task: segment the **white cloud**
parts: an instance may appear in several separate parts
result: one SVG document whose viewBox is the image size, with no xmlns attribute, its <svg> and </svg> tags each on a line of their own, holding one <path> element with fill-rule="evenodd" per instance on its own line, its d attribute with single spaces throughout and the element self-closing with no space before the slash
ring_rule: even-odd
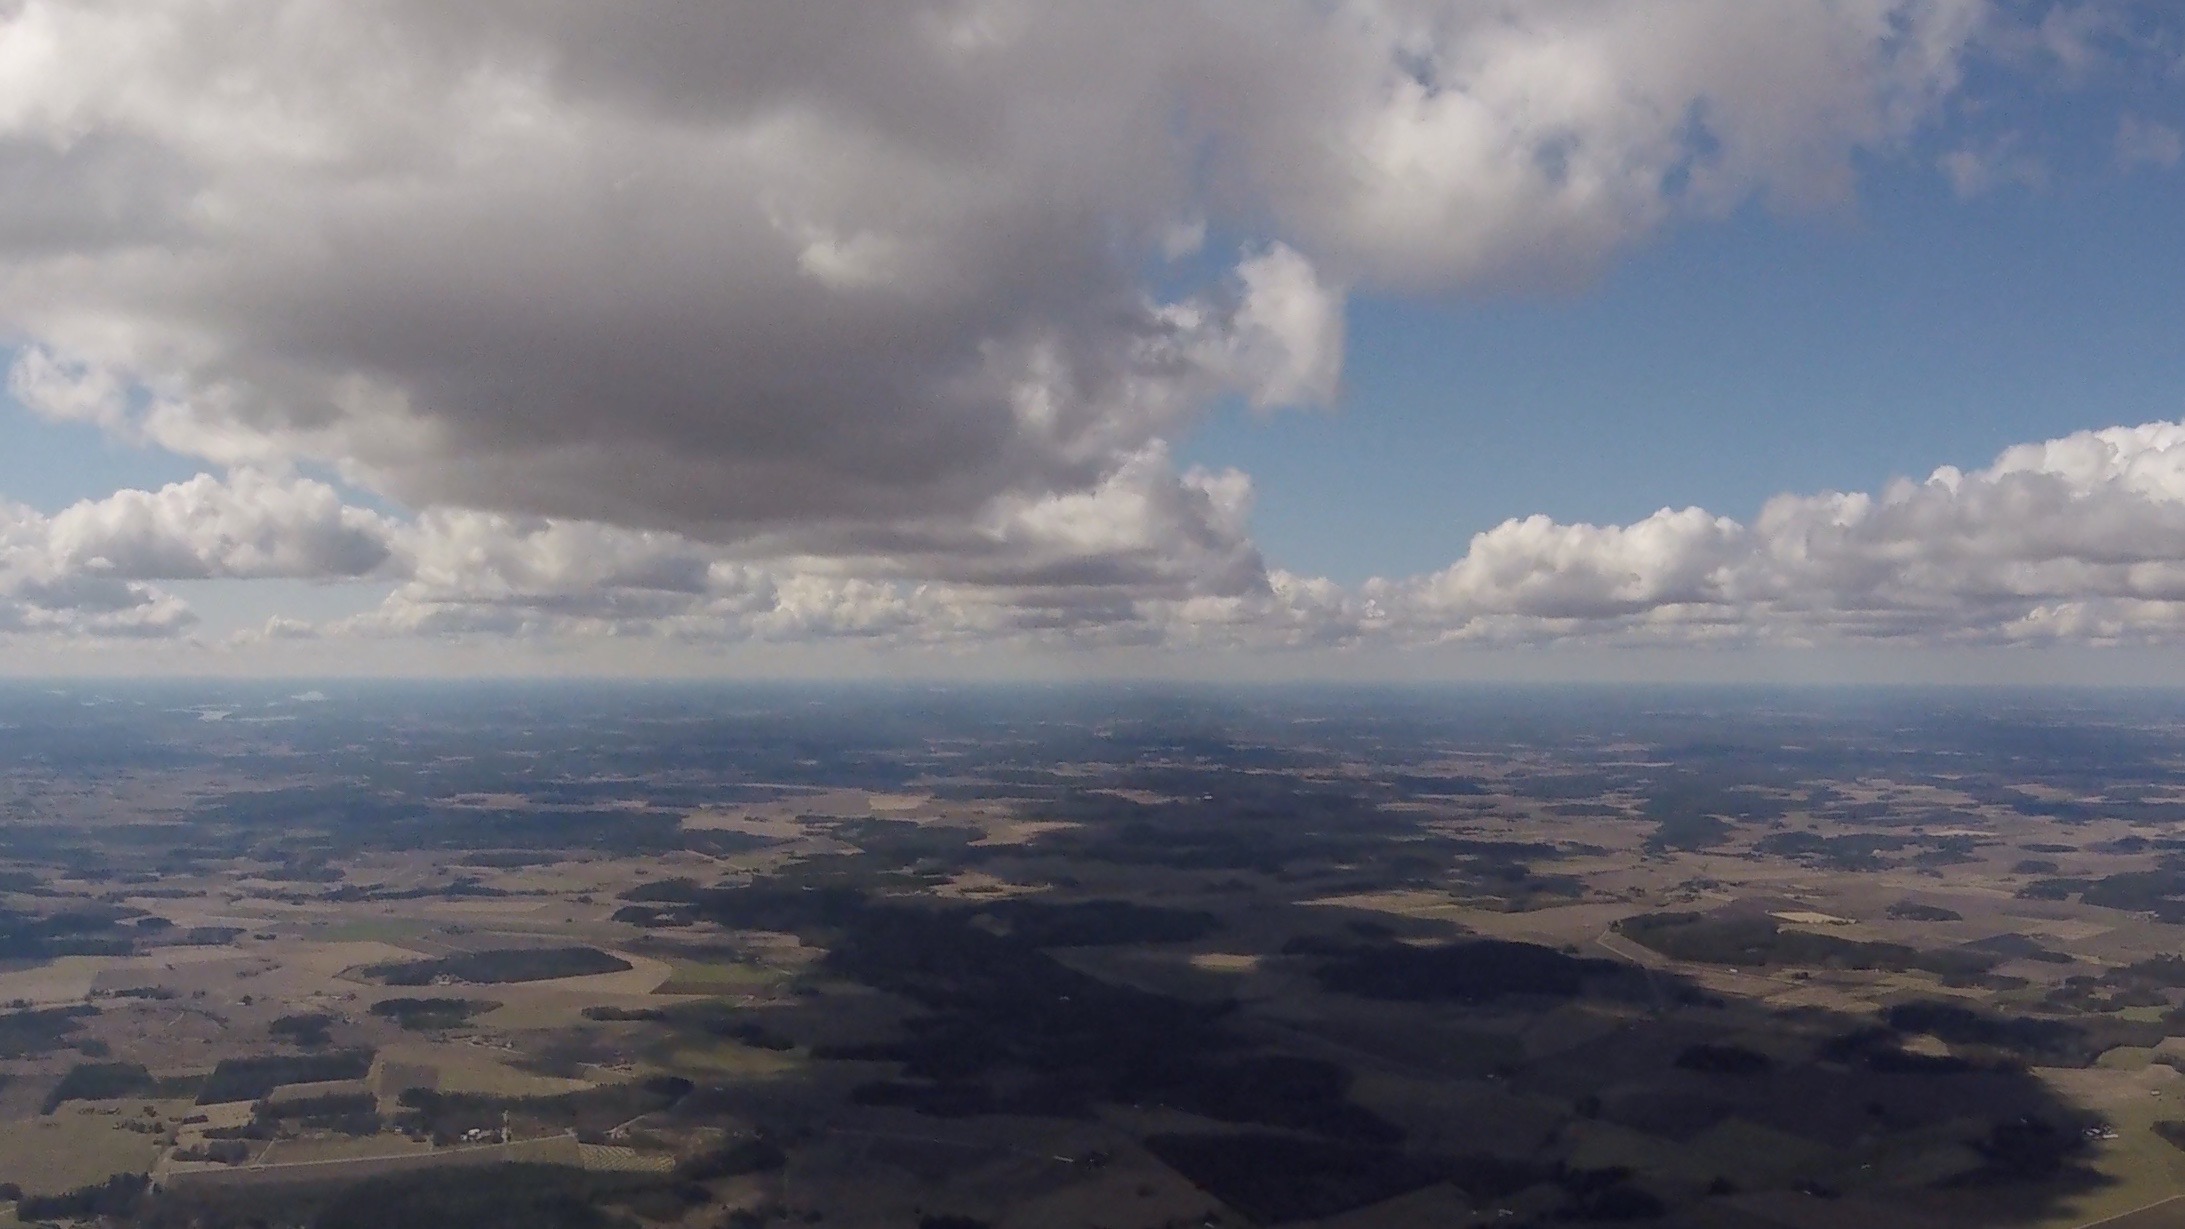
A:
<svg viewBox="0 0 2185 1229">
<path fill-rule="evenodd" d="M 124 490 L 102 499 L 82 501 L 48 517 L 25 507 L 0 505 L 0 632 L 148 636 L 180 633 L 196 621 L 184 602 L 149 582 L 206 579 L 265 579 L 342 580 L 389 574 L 402 566 L 395 556 L 397 526 L 378 514 L 350 506 L 326 483 L 240 470 L 223 481 L 204 475 L 154 491 Z"/>
<path fill-rule="evenodd" d="M 318 481 L 278 478 L 243 469 L 222 480 L 204 475 L 151 492 L 125 489 L 98 501 L 81 501 L 44 521 L 44 535 L 56 567 L 131 579 L 355 578 L 369 575 L 390 564 L 394 527 L 385 517 L 346 505 L 332 487 Z"/>
<path fill-rule="evenodd" d="M 2016 29 L 1980 0 L 1668 0 L 1642 7 L 1608 0 L 1181 0 L 1158 11 L 1012 0 L 809 0 L 791 5 L 382 0 L 21 0 L 0 6 L 0 182 L 0 324 L 17 349 L 9 390 L 33 412 L 201 458 L 229 473 L 42 513 L 0 508 L 0 629 L 15 634 L 180 635 L 194 616 L 160 582 L 215 578 L 361 580 L 389 590 L 369 614 L 312 622 L 280 614 L 246 634 L 259 642 L 344 636 L 1332 647 L 1458 640 L 2126 639 L 2167 635 L 2185 593 L 2185 486 L 2171 425 L 2076 436 L 1878 493 L 1779 497 L 1747 524 L 1693 508 L 1610 527 L 1521 518 L 1488 530 L 1445 571 L 1349 588 L 1267 566 L 1248 533 L 1249 477 L 1178 466 L 1170 443 L 1228 397 L 1267 411 L 1334 403 L 1344 376 L 1347 298 L 1568 281 L 1664 224 L 1739 207 L 1824 208 L 1848 201 L 1858 160 L 1913 150 L 1960 93 L 1968 57 L 2014 47 L 2079 74 L 2099 68 L 2109 28 L 2079 8 Z M 2006 136 L 1954 142 L 1939 165 L 1966 194 L 2045 173 Z M 2125 164 L 2177 162 L 2175 131 L 2128 116 L 2116 142 Z M 300 466 L 414 511 L 374 513 Z"/>
<path fill-rule="evenodd" d="M 2142 166 L 2173 168 L 2185 157 L 2185 135 L 2176 127 L 2133 114 L 2125 114 L 2120 120 L 2115 142 L 2115 152 L 2118 164 L 2127 170 Z"/>
<path fill-rule="evenodd" d="M 1344 331 L 1342 295 L 1324 286 L 1309 261 L 1287 246 L 1277 244 L 1239 264 L 1237 271 L 1243 297 L 1230 328 L 1225 331 L 1231 378 L 1246 391 L 1251 404 L 1260 408 L 1332 403 L 1343 364 Z"/>
<path fill-rule="evenodd" d="M 1418 638 L 1593 639 L 1691 642 L 1733 639 L 1787 643 L 1879 639 L 1925 643 L 2161 639 L 2185 630 L 2185 424 L 2160 423 L 2077 434 L 2008 450 L 1986 469 L 1966 474 L 1945 466 L 1923 482 L 1898 482 L 1882 492 L 1776 497 L 1749 526 L 1693 509 L 1662 512 L 1630 526 L 1563 525 L 1541 517 L 1512 521 L 1475 537 L 1466 558 L 1435 576 L 1388 586 L 1406 633 Z"/>
<path fill-rule="evenodd" d="M 830 554 L 793 556 L 766 540 L 730 547 L 662 531 L 630 530 L 598 523 L 475 512 L 430 512 L 392 535 L 402 580 L 379 610 L 342 622 L 334 631 L 380 635 L 648 635 L 703 640 L 853 637 L 935 642 L 1013 635 L 1098 636 L 1103 628 L 1145 624 L 1155 609 L 1204 597 L 1266 595 L 1265 568 L 1245 534 L 1250 482 L 1237 471 L 1176 473 L 1164 449 L 1152 445 L 1089 491 L 997 502 L 973 525 L 911 525 L 894 540 L 834 543 Z"/>
<path fill-rule="evenodd" d="M 1959 197 L 1975 197 L 2006 185 L 2037 189 L 2047 186 L 2049 172 L 2041 157 L 2023 150 L 2015 137 L 2007 134 L 1976 145 L 1954 149 L 1939 156 L 1938 166 Z"/>
<path fill-rule="evenodd" d="M 152 581 L 209 577 L 368 578 L 392 586 L 383 604 L 363 614 L 316 624 L 281 614 L 239 636 L 246 643 L 323 638 L 514 638 L 543 644 L 617 638 L 703 646 L 776 641 L 859 641 L 893 646 L 1313 650 L 1472 642 L 1507 644 L 2165 643 L 2185 634 L 2185 422 L 2085 432 L 2006 450 L 1985 469 L 1947 468 L 1870 493 L 1781 494 L 1747 523 L 1694 508 L 1661 511 L 1629 525 L 1564 524 L 1541 515 L 1511 520 L 1475 536 L 1463 558 L 1430 575 L 1347 586 L 1264 566 L 1246 534 L 1251 483 L 1237 471 L 1175 471 L 1161 448 L 1143 452 L 1092 491 L 1016 501 L 952 537 L 928 526 L 900 541 L 801 557 L 592 522 L 438 510 L 402 524 L 345 505 L 322 483 L 247 474 L 117 495 L 48 517 L 18 507 L 0 518 L 0 632 L 169 636 L 189 629 L 194 616 Z"/>
<path fill-rule="evenodd" d="M 1637 6 L 1569 0 L 1523 5 L 1478 5 L 1387 0 L 1344 6 L 1336 26 L 1347 34 L 1322 53 L 1344 71 L 1317 76 L 1321 91 L 1294 90 L 1282 122 L 1247 135 L 1266 150 L 1253 169 L 1270 180 L 1269 200 L 1307 248 L 1347 273 L 1390 285 L 1431 289 L 1488 277 L 1532 279 L 1591 268 L 1615 248 L 1680 210 L 1719 211 L 1754 193 L 1794 208 L 1841 202 L 1849 193 L 1854 150 L 1890 146 L 1908 135 L 1959 82 L 1959 61 L 1981 27 L 1987 6 L 1972 0 L 1754 5 L 1727 0 Z"/>
</svg>

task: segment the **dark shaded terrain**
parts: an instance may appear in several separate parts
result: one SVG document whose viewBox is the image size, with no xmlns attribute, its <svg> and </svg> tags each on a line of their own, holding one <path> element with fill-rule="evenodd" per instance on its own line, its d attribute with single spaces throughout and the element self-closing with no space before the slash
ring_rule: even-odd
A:
<svg viewBox="0 0 2185 1229">
<path fill-rule="evenodd" d="M 240 930 L 196 927 L 158 894 L 189 875 L 230 875 L 234 903 L 405 911 L 519 904 L 569 939 L 439 924 L 408 959 L 349 969 L 346 988 L 285 1011 L 201 1079 L 79 1045 L 151 996 L 0 1013 L 0 1061 L 52 1062 L 25 1102 L 48 1109 L 153 1096 L 258 1103 L 230 1142 L 403 1130 L 446 1147 L 505 1129 L 672 1154 L 673 1170 L 648 1176 L 517 1165 L 281 1190 L 153 1191 L 127 1177 L 27 1206 L 35 1214 L 162 1226 L 560 1226 L 982 1223 L 1059 1190 L 1133 1189 L 1097 1223 L 1292 1223 L 1429 1193 L 1487 1223 L 1737 1223 L 1747 1196 L 1910 1209 L 1937 1227 L 2029 1222 L 2100 1184 L 2100 1118 L 2058 1096 L 2039 1074 L 2185 1035 L 2185 959 L 2104 957 L 1969 918 L 1950 877 L 1975 864 L 2009 883 L 1995 898 L 2155 927 L 2185 924 L 2185 803 L 2185 712 L 2156 699 L 1962 696 L 1099 689 L 478 688 L 462 692 L 356 691 L 309 712 L 242 688 L 222 701 L 267 723 L 199 722 L 182 695 L 153 689 L 137 708 L 0 692 L 7 788 L 0 820 L 0 961 L 246 943 Z M 631 969 L 618 950 L 724 975 L 703 996 L 600 1003 L 509 1040 L 514 1067 L 598 1084 L 557 1096 L 273 1091 L 364 1077 L 396 1028 L 482 1043 L 499 998 L 435 989 L 344 1005 L 360 979 L 397 987 L 507 986 Z M 1790 883 L 1891 876 L 1841 933 L 1726 877 L 1750 870 Z M 792 816 L 794 836 L 685 826 L 686 813 L 752 807 Z M 121 795 L 154 783 L 159 822 L 110 822 L 89 783 Z M 1859 1007 L 1779 1006 L 1737 990 L 1793 991 L 1810 982 Z M 852 1196 L 865 1176 L 919 1192 L 876 1213 Z M 558 895 L 548 869 L 567 863 L 608 887 Z M 992 816 L 1033 822 L 1030 833 L 997 840 Z M 425 852 L 431 877 L 385 869 Z M 649 868 L 642 881 L 603 870 L 622 858 Z M 2006 837 L 1999 816 L 2042 825 Z M 224 1004 L 176 1002 L 210 1020 Z"/>
</svg>

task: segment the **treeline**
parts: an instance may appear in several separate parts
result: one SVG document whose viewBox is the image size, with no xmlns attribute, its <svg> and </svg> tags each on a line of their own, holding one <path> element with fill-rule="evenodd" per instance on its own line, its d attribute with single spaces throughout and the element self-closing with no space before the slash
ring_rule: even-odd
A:
<svg viewBox="0 0 2185 1229">
<path fill-rule="evenodd" d="M 155 1077 L 141 1064 L 123 1061 L 79 1063 L 72 1067 L 48 1093 L 42 1104 L 41 1113 L 51 1115 L 61 1104 L 71 1101 L 93 1101 L 172 1094 L 180 1090 L 177 1085 L 164 1083 Z M 194 1081 L 188 1081 L 186 1086 L 194 1088 Z"/>
<path fill-rule="evenodd" d="M 0 1059 L 17 1059 L 43 1054 L 66 1046 L 70 1038 L 81 1031 L 80 1019 L 98 1015 L 99 1009 L 88 1004 L 28 1010 L 0 1014 Z"/>
<path fill-rule="evenodd" d="M 198 1092 L 197 1105 L 258 1100 L 287 1085 L 322 1083 L 362 1079 L 369 1074 L 374 1052 L 365 1048 L 298 1056 L 278 1055 L 222 1059 Z"/>
<path fill-rule="evenodd" d="M 2158 920 L 2168 923 L 2185 923 L 2185 862 L 2173 854 L 2154 870 L 2121 872 L 2095 879 L 2061 877 L 2038 879 L 2022 887 L 2016 895 L 2026 899 L 2063 900 L 2076 893 L 2083 903 L 2132 912 L 2152 913 Z"/>
<path fill-rule="evenodd" d="M 433 1031 L 456 1028 L 467 1024 L 476 1016 L 498 1009 L 502 1005 L 499 1001 L 451 997 L 397 997 L 376 1002 L 368 1010 L 369 1014 L 390 1020 L 404 1029 L 414 1031 Z"/>
<path fill-rule="evenodd" d="M 1686 913 L 1656 913 L 1627 918 L 1616 924 L 1619 933 L 1672 959 L 1745 967 L 1800 966 L 1899 971 L 1920 970 L 1947 976 L 1970 976 L 1986 972 L 2001 960 L 1997 955 L 1964 949 L 1925 951 L 1899 943 L 1857 940 L 1784 927 L 1771 917 L 1728 917 Z"/>
<path fill-rule="evenodd" d="M 1156 1135 L 1144 1141 L 1148 1150 L 1204 1191 L 1261 1225 L 1330 1217 L 1442 1182 L 1455 1186 L 1476 1203 L 1486 1204 L 1544 1184 L 1558 1188 L 1560 1204 L 1551 1215 L 1561 1221 L 1637 1220 L 1658 1217 L 1667 1210 L 1660 1200 L 1632 1183 L 1623 1169 L 1578 1170 L 1558 1162 L 1534 1162 L 1480 1154 L 1454 1157 L 1413 1154 L 1388 1147 L 1336 1144 L 1284 1135 L 1246 1133 L 1198 1135 Z"/>
<path fill-rule="evenodd" d="M 16 1204 L 15 1219 L 26 1224 L 44 1221 L 101 1219 L 128 1217 L 139 1210 L 149 1185 L 149 1176 L 139 1173 L 114 1174 L 104 1182 L 53 1195 L 25 1195 Z"/>
<path fill-rule="evenodd" d="M 1612 960 L 1576 957 L 1546 946 L 1507 940 L 1461 940 L 1431 947 L 1392 942 L 1355 945 L 1314 943 L 1310 940 L 1285 947 L 1290 954 L 1324 954 L 1314 974 L 1326 989 L 1361 997 L 1392 1000 L 1482 1002 L 1516 994 L 1567 999 L 1582 994 L 1590 984 L 1631 983 L 1643 976 Z"/>
<path fill-rule="evenodd" d="M 1957 1047 L 2000 1052 L 2037 1066 L 2089 1067 L 2107 1050 L 2121 1046 L 2153 1046 L 2162 1042 L 2168 1030 L 2161 1023 L 2129 1021 L 2113 1017 L 2097 1017 L 2073 1020 L 1991 1014 L 1954 1002 L 1920 1000 L 1893 1005 L 1882 1012 L 1883 1023 L 1899 1033 L 1929 1035 Z"/>
<path fill-rule="evenodd" d="M 0 960 L 43 960 L 66 956 L 114 956 L 131 954 L 135 947 L 130 933 L 122 929 L 122 923 L 132 916 L 132 911 L 118 906 L 94 904 L 38 915 L 0 906 Z"/>
<path fill-rule="evenodd" d="M 318 1096 L 260 1101 L 253 1108 L 253 1120 L 262 1127 L 270 1128 L 283 1124 L 330 1131 L 351 1136 L 369 1136 L 377 1133 L 384 1125 L 378 1113 L 376 1097 L 367 1092 L 322 1094 Z"/>
</svg>

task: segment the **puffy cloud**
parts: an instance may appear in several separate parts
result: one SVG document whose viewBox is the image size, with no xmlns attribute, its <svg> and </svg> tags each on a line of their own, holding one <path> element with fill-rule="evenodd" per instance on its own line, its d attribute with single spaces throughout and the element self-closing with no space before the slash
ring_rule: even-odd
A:
<svg viewBox="0 0 2185 1229">
<path fill-rule="evenodd" d="M 46 543 L 55 567 L 134 579 L 356 578 L 369 575 L 391 563 L 394 526 L 386 517 L 347 505 L 331 486 L 318 481 L 275 478 L 246 469 L 221 480 L 205 475 L 151 492 L 127 489 L 100 500 L 78 502 L 44 522 Z"/>
<path fill-rule="evenodd" d="M 1430 290 L 1582 270 L 1666 217 L 1720 211 L 1753 194 L 1797 205 L 1842 198 L 1855 152 L 1902 142 L 1955 86 L 1983 8 L 1972 0 L 1825 0 L 1760 8 L 1741 0 L 1487 4 L 1442 0 L 1187 0 L 1159 11 L 1013 0 L 731 5 L 494 0 L 452 6 L 411 0 L 19 0 L 0 13 L 0 178 L 21 188 L 0 204 L 0 322 L 30 343 L 12 377 L 24 403 L 232 467 L 315 461 L 409 505 L 666 530 L 786 557 L 968 551 L 964 574 L 990 565 L 996 524 L 1017 510 L 1102 492 L 1213 400 L 1235 394 L 1262 408 L 1327 402 L 1339 385 L 1347 288 Z"/>
<path fill-rule="evenodd" d="M 1975 0 L 1906 3 L 1878 0 L 1760 6 L 1717 0 L 1638 6 L 1570 0 L 1518 5 L 1383 0 L 1341 6 L 1322 56 L 1339 70 L 1307 74 L 1280 121 L 1241 134 L 1256 150 L 1246 169 L 1308 250 L 1381 284 L 1432 289 L 1486 277 L 1530 279 L 1588 269 L 1617 247 L 1680 210 L 1719 211 L 1754 193 L 1795 208 L 1839 201 L 1849 192 L 1854 150 L 1889 146 L 1907 136 L 1959 82 L 1960 62 L 1982 28 L 1987 6 Z"/>
<path fill-rule="evenodd" d="M 154 491 L 122 490 L 102 500 L 80 502 L 48 517 L 24 507 L 0 506 L 0 632 L 144 636 L 177 634 L 196 622 L 184 602 L 146 582 L 205 579 L 352 579 L 397 571 L 395 523 L 377 514 L 350 506 L 326 483 L 241 470 L 223 481 L 204 475 Z"/>
<path fill-rule="evenodd" d="M 87 584 L 79 579 L 63 587 L 27 583 L 0 594 L 0 636 L 28 635 L 42 638 L 163 639 L 183 634 L 199 621 L 179 598 L 141 584 Z"/>
<path fill-rule="evenodd" d="M 2115 38 L 2087 7 L 2053 6 L 2013 30 L 1981 0 L 1670 0 L 1641 7 L 1609 0 L 1180 0 L 1158 10 L 1017 0 L 809 0 L 793 5 L 586 4 L 573 0 L 12 0 L 0 12 L 0 322 L 17 347 L 9 391 L 32 411 L 199 457 L 229 473 L 44 514 L 0 509 L 0 630 L 174 635 L 191 615 L 159 582 L 211 578 L 367 579 L 392 590 L 376 611 L 319 625 L 277 617 L 255 637 L 501 635 L 1327 647 L 1447 639 L 2114 639 L 2166 635 L 2185 596 L 2176 426 L 2080 435 L 1876 493 L 1782 497 L 1746 524 L 1693 508 L 1610 527 L 1521 518 L 1487 531 L 1446 571 L 1350 588 L 1268 567 L 1248 535 L 1249 478 L 1177 465 L 1169 446 L 1207 406 L 1231 397 L 1264 411 L 1331 404 L 1341 388 L 1350 294 L 1434 294 L 1579 277 L 1659 225 L 1760 200 L 1794 210 L 1844 201 L 1859 157 L 1909 148 L 1986 52 L 2091 72 Z M 1965 192 L 2038 172 L 2035 156 L 1994 135 L 1954 142 L 1941 165 Z M 2176 134 L 2126 119 L 2119 159 L 2174 163 Z M 414 509 L 398 516 L 358 508 L 298 466 Z"/>
<path fill-rule="evenodd" d="M 1454 642 L 1648 644 L 2163 642 L 2185 634 L 2185 422 L 2091 431 L 2010 449 L 1972 473 L 1950 467 L 1879 491 L 1776 496 L 1748 523 L 1693 508 L 1662 511 L 1629 525 L 1562 524 L 1542 515 L 1511 520 L 1475 536 L 1464 558 L 1431 575 L 1348 586 L 1263 566 L 1245 531 L 1251 484 L 1238 472 L 1176 471 L 1158 447 L 1136 456 L 1096 489 L 1005 504 L 978 524 L 825 554 L 790 557 L 653 530 L 485 512 L 433 511 L 401 525 L 341 505 L 321 483 L 249 477 L 229 486 L 202 479 L 154 493 L 127 492 L 44 519 L 21 509 L 0 525 L 0 625 L 127 634 L 175 632 L 188 614 L 145 580 L 205 576 L 374 577 L 394 585 L 379 608 L 318 626 L 280 617 L 247 635 L 257 641 L 318 636 L 636 638 L 683 642 L 858 641 L 968 649 L 986 645 L 1316 650 Z M 285 522 L 237 514 L 236 502 L 289 509 Z"/>
<path fill-rule="evenodd" d="M 1728 564 L 1743 547 L 1744 531 L 1736 523 L 1690 508 L 1677 512 L 1665 510 L 1631 526 L 1563 525 L 1541 515 L 1510 521 L 1475 537 L 1465 558 L 1433 578 L 1423 587 L 1422 600 L 1454 610 L 1555 619 L 1600 620 L 1657 608 L 1720 601 L 1728 579 Z"/>
<path fill-rule="evenodd" d="M 1986 140 L 1979 144 L 1951 150 L 1938 158 L 1938 166 L 1959 197 L 1971 198 L 2010 185 L 2037 190 L 2047 186 L 2050 171 L 2042 158 L 2022 148 L 2017 135 L 2007 133 Z"/>
<path fill-rule="evenodd" d="M 827 554 L 790 556 L 766 538 L 732 547 L 662 531 L 483 512 L 429 512 L 395 535 L 403 580 L 380 609 L 345 623 L 341 630 L 382 634 L 668 635 L 695 639 L 882 637 L 907 641 L 950 641 L 1022 633 L 1080 634 L 1151 619 L 1153 610 L 1202 597 L 1261 595 L 1270 591 L 1263 563 L 1244 532 L 1251 484 L 1240 472 L 1177 471 L 1157 444 L 1134 456 L 1093 490 L 995 502 L 976 523 L 909 524 L 888 540 L 842 539 Z"/>
<path fill-rule="evenodd" d="M 1693 509 L 1661 512 L 1630 526 L 1563 525 L 1540 516 L 1510 522 L 1475 537 L 1465 558 L 1436 576 L 1382 587 L 1400 610 L 1398 622 L 1413 636 L 1458 638 L 1814 641 L 1903 638 L 1920 642 L 2161 639 L 2185 630 L 2185 424 L 2158 423 L 2088 432 L 2006 450 L 1991 466 L 1968 474 L 1946 466 L 1922 482 L 1897 482 L 1882 492 L 1778 496 L 1748 525 Z"/>
<path fill-rule="evenodd" d="M 1231 327 L 1220 334 L 1228 350 L 1225 363 L 1210 363 L 1217 370 L 1225 370 L 1235 384 L 1246 390 L 1252 405 L 1262 408 L 1333 402 L 1343 364 L 1344 325 L 1341 299 L 1322 284 L 1310 262 L 1291 249 L 1279 244 L 1239 264 L 1237 272 L 1243 287 L 1242 301 Z"/>
</svg>

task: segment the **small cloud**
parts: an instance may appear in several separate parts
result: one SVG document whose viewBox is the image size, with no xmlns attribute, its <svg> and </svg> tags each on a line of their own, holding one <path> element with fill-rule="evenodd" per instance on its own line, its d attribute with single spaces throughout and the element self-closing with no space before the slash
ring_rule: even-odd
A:
<svg viewBox="0 0 2185 1229">
<path fill-rule="evenodd" d="M 2098 4 L 2058 5 L 2047 13 L 2037 27 L 2036 36 L 2041 46 L 2069 76 L 2082 77 L 2099 69 L 2111 59 L 2104 47 L 2119 33 L 2116 13 Z"/>
<path fill-rule="evenodd" d="M 2046 185 L 2048 176 L 2046 167 L 2037 156 L 2017 150 L 2015 137 L 2006 137 L 1981 148 L 1966 147 L 1945 154 L 1938 161 L 1939 168 L 1960 197 L 1971 198 L 2008 184 L 2036 190 Z"/>
<path fill-rule="evenodd" d="M 2143 166 L 2174 168 L 2185 155 L 2185 136 L 2175 127 L 2128 113 L 2121 117 L 2115 143 L 2115 155 L 2120 168 L 2130 170 Z"/>
<path fill-rule="evenodd" d="M 295 702 L 302 703 L 323 703 L 328 701 L 328 696 L 322 691 L 314 689 L 292 695 L 290 699 Z"/>
<path fill-rule="evenodd" d="M 1165 257 L 1172 261 L 1196 254 L 1204 248 L 1207 232 L 1207 225 L 1204 217 L 1196 217 L 1189 221 L 1173 224 L 1164 231 L 1161 241 L 1161 248 Z"/>
<path fill-rule="evenodd" d="M 243 629 L 232 634 L 227 642 L 232 646 L 239 647 L 278 641 L 314 640 L 322 636 L 321 630 L 316 624 L 282 615 L 273 615 L 260 627 Z M 300 701 L 315 693 L 307 693 L 307 696 L 290 697 Z"/>
</svg>

